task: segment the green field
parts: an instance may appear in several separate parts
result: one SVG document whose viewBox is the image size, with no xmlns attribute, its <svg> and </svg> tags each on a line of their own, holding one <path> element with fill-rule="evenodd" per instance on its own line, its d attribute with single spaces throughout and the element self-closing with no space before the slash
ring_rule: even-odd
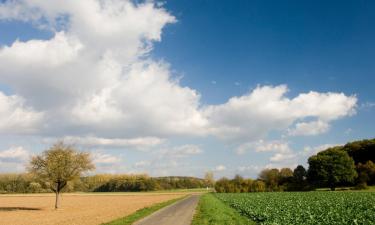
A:
<svg viewBox="0 0 375 225">
<path fill-rule="evenodd" d="M 282 192 L 274 193 L 249 193 L 227 194 L 215 194 L 215 196 L 229 206 L 233 208 L 242 215 L 260 224 L 301 224 L 305 225 L 312 224 L 323 224 L 327 225 L 344 224 L 375 224 L 375 192 Z"/>
</svg>

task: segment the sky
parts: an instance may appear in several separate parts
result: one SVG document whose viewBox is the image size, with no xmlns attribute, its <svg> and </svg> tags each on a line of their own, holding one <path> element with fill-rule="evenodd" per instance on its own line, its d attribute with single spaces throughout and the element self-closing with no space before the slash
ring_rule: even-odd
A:
<svg viewBox="0 0 375 225">
<path fill-rule="evenodd" d="M 349 141 L 374 138 L 375 110 L 375 65 L 373 61 L 375 57 L 375 3 L 371 1 L 221 1 L 206 0 L 186 1 L 169 1 L 85 0 L 81 1 L 15 0 L 0 0 L 0 172 L 23 172 L 31 156 L 41 153 L 58 140 L 63 140 L 81 150 L 90 151 L 98 173 L 147 173 L 153 176 L 181 175 L 202 177 L 206 171 L 213 171 L 216 177 L 240 175 L 256 178 L 261 169 L 306 166 L 308 157 L 331 146 L 344 144 Z"/>
</svg>

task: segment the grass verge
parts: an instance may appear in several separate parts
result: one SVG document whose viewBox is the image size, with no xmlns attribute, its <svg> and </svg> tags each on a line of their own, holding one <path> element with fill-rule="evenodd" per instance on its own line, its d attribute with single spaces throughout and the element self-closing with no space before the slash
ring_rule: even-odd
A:
<svg viewBox="0 0 375 225">
<path fill-rule="evenodd" d="M 140 209 L 135 212 L 134 213 L 122 218 L 117 219 L 108 223 L 101 224 L 104 225 L 130 225 L 135 222 L 153 213 L 158 210 L 174 203 L 184 198 L 186 198 L 186 196 L 178 198 L 170 200 L 165 202 L 155 204 L 149 207 L 147 207 Z"/>
<path fill-rule="evenodd" d="M 230 207 L 226 205 L 212 194 L 206 194 L 201 197 L 192 222 L 192 225 L 255 225 L 256 223 L 242 216 L 236 211 Z"/>
</svg>

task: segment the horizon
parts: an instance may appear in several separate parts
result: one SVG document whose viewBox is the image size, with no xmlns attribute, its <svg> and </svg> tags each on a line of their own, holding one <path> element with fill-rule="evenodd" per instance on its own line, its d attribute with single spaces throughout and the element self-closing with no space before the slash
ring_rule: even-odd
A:
<svg viewBox="0 0 375 225">
<path fill-rule="evenodd" d="M 307 166 L 307 158 L 328 147 L 345 144 L 351 141 L 374 138 L 375 110 L 374 74 L 375 34 L 375 3 L 365 1 L 331 2 L 318 1 L 311 3 L 296 1 L 285 2 L 239 1 L 235 4 L 215 1 L 174 2 L 145 1 L 137 2 L 116 0 L 101 4 L 95 0 L 76 3 L 72 1 L 50 4 L 46 1 L 34 2 L 29 0 L 15 1 L 0 0 L 0 7 L 0 142 L 0 173 L 23 172 L 30 156 L 42 152 L 57 140 L 63 140 L 91 153 L 97 168 L 95 173 L 146 173 L 151 176 L 183 176 L 202 177 L 206 171 L 213 171 L 215 177 L 232 177 L 236 174 L 254 179 L 263 168 Z"/>
</svg>

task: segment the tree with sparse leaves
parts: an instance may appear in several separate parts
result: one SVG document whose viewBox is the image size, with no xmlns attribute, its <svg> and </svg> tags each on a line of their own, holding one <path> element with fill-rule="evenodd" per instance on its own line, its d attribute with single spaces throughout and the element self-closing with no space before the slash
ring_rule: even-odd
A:
<svg viewBox="0 0 375 225">
<path fill-rule="evenodd" d="M 29 172 L 35 175 L 42 180 L 50 183 L 50 187 L 52 191 L 56 193 L 55 209 L 59 208 L 60 204 L 60 200 L 59 199 L 61 191 L 66 187 L 67 183 L 72 180 L 80 177 L 82 173 L 86 171 L 93 170 L 95 167 L 91 161 L 89 153 L 81 152 L 77 151 L 73 146 L 65 144 L 62 142 L 58 142 L 49 149 L 45 151 L 40 155 L 35 156 L 31 158 L 30 164 L 28 168 Z"/>
<path fill-rule="evenodd" d="M 205 175 L 204 179 L 207 187 L 214 187 L 215 184 L 214 175 L 212 171 L 209 171 L 205 173 Z"/>
</svg>

